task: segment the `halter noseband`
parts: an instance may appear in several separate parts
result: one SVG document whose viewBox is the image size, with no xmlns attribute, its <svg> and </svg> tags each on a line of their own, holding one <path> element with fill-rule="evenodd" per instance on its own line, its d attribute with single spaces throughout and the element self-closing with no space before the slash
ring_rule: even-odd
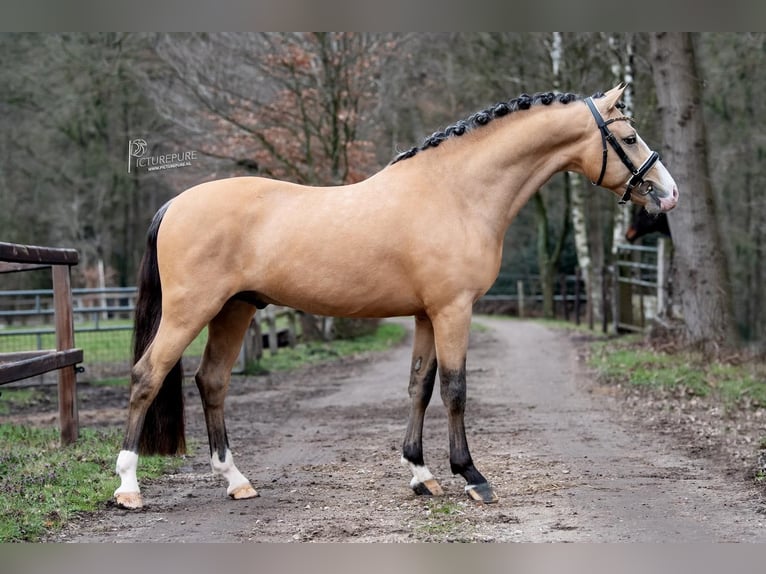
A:
<svg viewBox="0 0 766 574">
<path fill-rule="evenodd" d="M 609 130 L 608 125 L 616 121 L 631 121 L 626 117 L 621 117 L 615 118 L 605 121 L 594 104 L 592 97 L 587 97 L 585 101 L 594 117 L 601 134 L 602 139 L 603 153 L 602 166 L 598 181 L 592 183 L 595 185 L 601 185 L 607 166 L 607 140 L 622 162 L 632 175 L 627 184 L 626 191 L 618 203 L 625 204 L 630 200 L 633 189 L 638 186 L 644 183 L 644 175 L 649 171 L 659 158 L 659 154 L 653 151 L 640 167 L 636 168 L 619 143 L 612 132 Z"/>
</svg>

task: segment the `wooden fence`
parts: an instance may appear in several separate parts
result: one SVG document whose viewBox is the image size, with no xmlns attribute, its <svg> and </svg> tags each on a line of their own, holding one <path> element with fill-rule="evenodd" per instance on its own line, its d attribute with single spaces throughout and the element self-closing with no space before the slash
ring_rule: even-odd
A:
<svg viewBox="0 0 766 574">
<path fill-rule="evenodd" d="M 244 372 L 249 365 L 257 361 L 263 356 L 264 348 L 268 348 L 272 355 L 277 353 L 280 347 L 294 347 L 297 339 L 297 313 L 294 309 L 286 307 L 279 307 L 270 305 L 256 313 L 247 331 L 234 372 Z M 278 319 L 285 319 L 281 328 L 277 325 Z"/>
<path fill-rule="evenodd" d="M 511 273 L 501 272 L 493 287 L 474 304 L 474 312 L 482 314 L 495 314 L 514 315 L 520 317 L 533 317 L 542 315 L 543 298 L 539 276 L 518 276 Z M 588 307 L 586 294 L 581 273 L 578 267 L 574 275 L 560 275 L 556 284 L 553 300 L 555 316 L 566 321 L 572 321 L 578 324 L 585 317 Z"/>
<path fill-rule="evenodd" d="M 130 367 L 130 339 L 133 329 L 132 319 L 137 291 L 136 287 L 107 287 L 103 288 L 73 288 L 71 292 L 74 331 L 80 346 L 86 350 L 83 364 L 85 381 L 123 377 Z M 0 290 L 0 354 L 17 349 L 21 340 L 28 349 L 42 350 L 55 335 L 55 310 L 53 290 L 49 289 Z M 294 346 L 299 336 L 297 311 L 284 307 L 270 306 L 257 313 L 249 328 L 234 372 L 243 372 L 248 364 L 259 360 L 265 351 L 274 354 L 282 347 Z M 191 371 L 196 369 L 204 344 L 204 338 L 190 346 L 184 357 L 185 369 Z M 37 384 L 45 384 L 41 377 Z"/>
<path fill-rule="evenodd" d="M 58 371 L 59 418 L 62 444 L 74 443 L 79 435 L 76 389 L 76 365 L 83 360 L 83 350 L 75 348 L 71 285 L 71 267 L 79 262 L 77 250 L 69 249 L 39 247 L 0 242 L 0 273 L 16 272 L 50 268 L 52 273 L 56 344 L 56 349 L 36 350 L 0 354 L 0 385 L 56 370 Z"/>
</svg>

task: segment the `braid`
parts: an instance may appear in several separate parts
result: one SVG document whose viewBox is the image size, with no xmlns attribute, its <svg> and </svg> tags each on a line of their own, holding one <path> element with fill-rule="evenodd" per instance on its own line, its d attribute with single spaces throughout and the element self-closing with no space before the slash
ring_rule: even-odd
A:
<svg viewBox="0 0 766 574">
<path fill-rule="evenodd" d="M 500 102 L 486 109 L 477 112 L 467 118 L 447 127 L 442 131 L 435 132 L 424 140 L 422 144 L 400 153 L 392 160 L 391 164 L 413 157 L 419 152 L 437 146 L 445 140 L 449 138 L 461 136 L 473 129 L 486 125 L 496 118 L 502 117 L 519 110 L 526 110 L 536 105 L 549 105 L 555 102 L 566 104 L 581 98 L 575 94 L 566 93 L 543 92 L 532 95 L 524 93 L 515 98 L 505 102 Z M 595 93 L 594 98 L 604 96 Z"/>
</svg>

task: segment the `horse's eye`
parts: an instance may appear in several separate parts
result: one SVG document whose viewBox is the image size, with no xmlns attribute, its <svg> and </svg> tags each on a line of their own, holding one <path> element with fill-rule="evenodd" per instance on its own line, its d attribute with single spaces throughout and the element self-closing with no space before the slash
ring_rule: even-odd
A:
<svg viewBox="0 0 766 574">
<path fill-rule="evenodd" d="M 635 144 L 637 140 L 635 135 L 630 135 L 624 138 L 623 137 L 623 142 L 628 145 L 631 145 Z"/>
</svg>

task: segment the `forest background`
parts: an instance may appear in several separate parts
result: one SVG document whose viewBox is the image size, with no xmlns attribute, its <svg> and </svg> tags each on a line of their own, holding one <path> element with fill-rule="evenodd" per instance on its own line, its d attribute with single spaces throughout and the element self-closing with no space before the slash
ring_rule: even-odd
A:
<svg viewBox="0 0 766 574">
<path fill-rule="evenodd" d="M 669 35 L 640 33 L 219 33 L 123 33 L 0 34 L 0 241 L 78 248 L 82 263 L 74 269 L 75 286 L 93 285 L 100 268 L 105 269 L 108 285 L 134 285 L 148 223 L 160 205 L 190 186 L 212 179 L 257 174 L 319 186 L 359 181 L 381 169 L 399 152 L 418 144 L 429 134 L 496 102 L 539 91 L 570 91 L 586 96 L 629 80 L 625 112 L 635 117 L 642 137 L 659 151 L 680 186 L 681 204 L 669 217 L 678 254 L 693 246 L 722 270 L 711 279 L 711 293 L 725 293 L 723 327 L 714 325 L 728 340 L 763 348 L 766 332 L 764 243 L 766 239 L 766 198 L 756 190 L 764 188 L 766 137 L 761 121 L 766 107 L 766 35 L 762 33 L 702 33 Z M 519 276 L 537 277 L 549 291 L 556 274 L 583 268 L 593 299 L 600 295 L 601 268 L 611 264 L 613 244 L 621 238 L 631 212 L 576 174 L 556 175 L 521 213 L 507 233 L 503 269 Z M 688 153 L 701 162 L 686 181 L 679 178 L 686 132 L 668 132 L 670 104 L 680 92 L 690 97 L 691 123 L 703 128 L 699 138 L 688 137 Z M 680 211 L 684 203 L 704 208 L 706 219 L 690 219 Z M 13 274 L 2 288 L 29 287 L 27 274 Z M 673 55 L 692 68 L 681 74 Z M 689 259 L 692 271 L 705 263 Z"/>
</svg>

